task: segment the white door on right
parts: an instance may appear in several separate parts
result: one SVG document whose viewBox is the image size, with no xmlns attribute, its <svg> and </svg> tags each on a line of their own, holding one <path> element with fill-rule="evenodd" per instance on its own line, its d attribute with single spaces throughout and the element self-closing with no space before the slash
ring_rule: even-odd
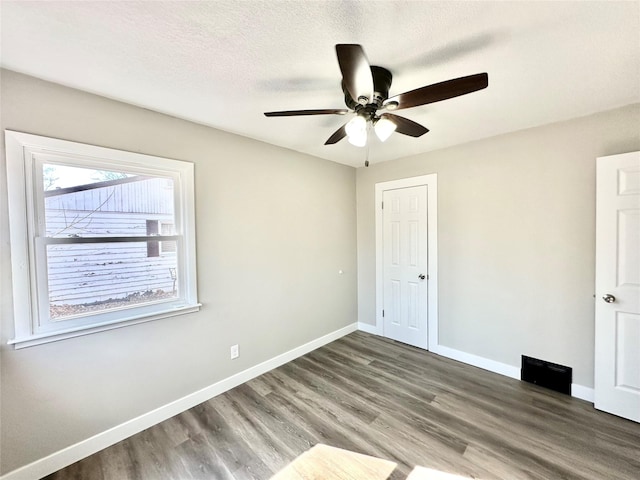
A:
<svg viewBox="0 0 640 480">
<path fill-rule="evenodd" d="M 640 151 L 624 154 L 597 158 L 596 223 L 596 288 L 595 351 L 595 385 L 594 406 L 599 409 L 640 423 Z"/>
</svg>

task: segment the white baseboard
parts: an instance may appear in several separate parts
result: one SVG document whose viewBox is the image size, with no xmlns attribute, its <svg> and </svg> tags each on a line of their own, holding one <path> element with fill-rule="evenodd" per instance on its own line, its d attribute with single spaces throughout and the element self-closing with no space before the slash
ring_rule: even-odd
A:
<svg viewBox="0 0 640 480">
<path fill-rule="evenodd" d="M 438 345 L 437 349 L 434 353 L 474 366 L 496 373 L 519 380 L 521 376 L 520 368 L 505 364 L 492 360 L 488 359 L 440 345 Z M 573 383 L 571 386 L 571 396 L 583 400 L 594 403 L 594 392 L 593 388 L 587 387 Z"/>
<path fill-rule="evenodd" d="M 357 330 L 358 324 L 354 323 L 293 349 L 186 396 L 66 448 L 1 476 L 0 480 L 36 480 L 55 472 L 82 459 L 176 415 L 269 371 Z"/>
<path fill-rule="evenodd" d="M 520 380 L 520 368 L 454 349 L 442 345 L 438 345 L 429 351 L 433 353 L 476 367 L 512 378 Z M 571 386 L 571 396 L 583 400 L 594 403 L 594 389 L 573 383 Z M 375 326 L 358 322 L 358 330 L 377 335 L 382 335 L 377 330 Z"/>
<path fill-rule="evenodd" d="M 357 325 L 357 329 L 361 331 L 375 335 L 382 336 L 382 332 L 380 328 L 379 328 L 375 325 L 367 324 L 369 323 L 358 322 Z"/>
<path fill-rule="evenodd" d="M 520 368 L 461 351 L 457 350 L 441 345 L 437 345 L 437 349 L 432 351 L 433 353 L 455 360 L 480 368 L 512 378 L 520 380 Z"/>
<path fill-rule="evenodd" d="M 587 387 L 573 383 L 571 386 L 571 395 L 576 398 L 584 400 L 591 403 L 594 403 L 594 395 L 595 397 L 594 389 L 590 387 Z"/>
</svg>

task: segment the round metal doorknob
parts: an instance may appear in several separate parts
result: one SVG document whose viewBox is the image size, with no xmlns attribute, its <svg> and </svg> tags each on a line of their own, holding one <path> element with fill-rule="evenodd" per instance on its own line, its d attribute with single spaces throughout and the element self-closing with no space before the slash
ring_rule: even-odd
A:
<svg viewBox="0 0 640 480">
<path fill-rule="evenodd" d="M 425 279 L 425 275 L 423 274 L 419 274 L 418 277 L 420 280 L 424 280 Z"/>
<path fill-rule="evenodd" d="M 602 297 L 605 302 L 608 303 L 614 303 L 616 299 L 615 296 L 614 296 L 610 294 L 607 294 Z"/>
</svg>

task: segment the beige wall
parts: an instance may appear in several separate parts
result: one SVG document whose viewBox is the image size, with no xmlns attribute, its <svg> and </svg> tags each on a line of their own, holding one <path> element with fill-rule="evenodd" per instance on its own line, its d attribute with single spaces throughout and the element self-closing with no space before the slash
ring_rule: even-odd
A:
<svg viewBox="0 0 640 480">
<path fill-rule="evenodd" d="M 448 347 L 513 366 L 520 367 L 520 355 L 525 354 L 574 367 L 574 383 L 593 387 L 594 337 L 595 176 L 595 157 L 640 150 L 640 104 L 585 117 L 531 129 L 357 170 L 358 234 L 358 313 L 360 322 L 375 324 L 375 251 L 374 184 L 379 182 L 432 173 L 438 174 L 439 343 Z"/>
<path fill-rule="evenodd" d="M 19 350 L 6 346 L 13 333 L 12 302 L 4 142 L 3 134 L 0 174 L 1 385 L 1 473 L 5 473 L 212 384 L 224 378 L 356 321 L 356 254 L 355 169 L 347 167 L 7 71 L 1 71 L 1 128 L 195 162 L 199 299 L 203 304 L 201 312 Z M 229 358 L 229 346 L 238 342 L 242 356 L 233 362 Z"/>
</svg>

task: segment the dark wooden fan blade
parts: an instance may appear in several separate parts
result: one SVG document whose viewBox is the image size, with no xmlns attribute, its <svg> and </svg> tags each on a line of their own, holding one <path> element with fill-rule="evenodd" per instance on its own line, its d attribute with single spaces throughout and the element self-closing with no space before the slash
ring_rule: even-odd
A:
<svg viewBox="0 0 640 480">
<path fill-rule="evenodd" d="M 362 47 L 356 44 L 337 44 L 335 48 L 344 84 L 352 99 L 358 102 L 360 97 L 367 97 L 366 103 L 370 103 L 372 99 L 374 87 L 373 82 L 373 76 L 371 72 L 371 67 Z"/>
<path fill-rule="evenodd" d="M 341 127 L 335 132 L 329 138 L 325 143 L 325 145 L 335 144 L 336 143 L 345 137 L 346 137 L 346 124 Z"/>
<path fill-rule="evenodd" d="M 393 122 L 396 126 L 396 132 L 406 135 L 414 137 L 419 137 L 428 132 L 429 130 L 425 127 L 413 121 L 406 118 L 391 114 L 386 113 L 386 114 L 381 115 L 381 118 L 385 118 Z"/>
<path fill-rule="evenodd" d="M 264 115 L 268 117 L 291 116 L 318 115 L 335 114 L 340 115 L 344 115 L 350 111 L 346 109 L 317 109 L 315 110 L 301 110 L 287 111 L 265 112 Z"/>
<path fill-rule="evenodd" d="M 486 88 L 488 85 L 488 77 L 487 73 L 481 73 L 437 83 L 400 94 L 388 99 L 385 103 L 395 102 L 399 103 L 397 109 L 409 108 L 436 102 L 456 97 Z"/>
</svg>

